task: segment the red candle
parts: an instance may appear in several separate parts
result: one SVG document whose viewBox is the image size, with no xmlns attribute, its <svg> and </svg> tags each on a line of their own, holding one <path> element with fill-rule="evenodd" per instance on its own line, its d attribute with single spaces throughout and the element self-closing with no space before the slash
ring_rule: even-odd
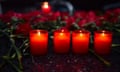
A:
<svg viewBox="0 0 120 72">
<path fill-rule="evenodd" d="M 38 56 L 41 55 L 45 55 L 47 53 L 48 39 L 48 32 L 44 30 L 32 30 L 30 33 L 30 48 L 32 55 Z"/>
<path fill-rule="evenodd" d="M 54 43 L 54 51 L 57 53 L 64 53 L 62 54 L 67 53 L 69 52 L 70 44 L 70 32 L 66 30 L 56 30 L 54 33 L 54 41 L 53 39 Z"/>
<path fill-rule="evenodd" d="M 108 31 L 103 31 L 105 30 L 101 31 L 96 31 L 94 37 L 94 48 L 96 53 L 101 55 L 105 55 L 110 53 L 112 42 L 112 33 Z"/>
<path fill-rule="evenodd" d="M 46 14 L 51 12 L 51 6 L 47 3 L 49 2 L 44 2 L 42 6 L 41 5 L 42 12 Z"/>
<path fill-rule="evenodd" d="M 82 30 L 75 30 L 77 31 L 73 31 L 72 34 L 72 49 L 75 54 L 87 54 L 88 52 L 89 44 L 90 32 Z"/>
</svg>

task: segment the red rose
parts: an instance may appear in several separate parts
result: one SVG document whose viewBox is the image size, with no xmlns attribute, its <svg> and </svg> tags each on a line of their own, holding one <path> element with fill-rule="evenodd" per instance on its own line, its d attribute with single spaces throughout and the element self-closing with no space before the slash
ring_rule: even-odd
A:
<svg viewBox="0 0 120 72">
<path fill-rule="evenodd" d="M 94 11 L 89 11 L 87 15 L 87 18 L 88 22 L 95 22 L 96 20 L 96 15 Z"/>
<path fill-rule="evenodd" d="M 58 19 L 59 16 L 60 18 L 60 12 L 58 12 L 60 11 L 56 12 L 50 15 L 52 16 L 49 16 L 49 20 L 52 21 L 54 21 Z"/>
<path fill-rule="evenodd" d="M 102 22 L 102 20 L 96 20 L 95 24 L 96 22 L 96 26 L 101 26 Z"/>
<path fill-rule="evenodd" d="M 69 18 L 65 20 L 66 24 L 66 26 L 69 30 L 69 28 L 75 21 L 74 17 L 70 16 Z"/>
<path fill-rule="evenodd" d="M 103 21 L 107 21 L 107 18 L 103 15 L 99 16 L 98 15 L 95 22 L 97 26 L 101 26 L 101 25 Z"/>
<path fill-rule="evenodd" d="M 23 19 L 27 22 L 31 21 L 32 17 L 31 14 L 27 13 L 23 14 Z"/>
<path fill-rule="evenodd" d="M 22 19 L 22 14 L 14 12 L 15 11 L 9 11 L 3 15 L 2 20 L 2 21 L 8 23 L 6 22 L 11 22 L 12 19 L 17 19 L 15 20 L 20 19 Z"/>
<path fill-rule="evenodd" d="M 104 17 L 108 20 L 115 14 L 111 11 L 113 10 L 107 10 L 104 15 Z"/>
<path fill-rule="evenodd" d="M 69 15 L 69 13 L 67 12 L 61 12 L 61 16 L 62 20 L 65 20 Z"/>
<path fill-rule="evenodd" d="M 97 16 L 97 20 L 107 20 L 107 18 L 103 15 L 99 16 Z"/>
<path fill-rule="evenodd" d="M 34 24 L 43 23 L 49 20 L 47 19 L 49 18 L 43 17 L 39 18 L 34 19 L 33 23 L 34 21 Z"/>
<path fill-rule="evenodd" d="M 32 30 L 32 29 L 29 22 L 22 24 L 18 24 L 17 28 L 15 32 L 16 34 L 20 34 L 27 35 L 29 34 L 30 30 Z"/>
<path fill-rule="evenodd" d="M 34 11 L 33 11 L 29 13 L 31 16 L 31 17 L 35 17 L 40 16 L 41 12 L 40 14 L 40 11 L 36 10 Z"/>
<path fill-rule="evenodd" d="M 74 15 L 75 19 L 80 18 L 82 19 L 86 17 L 86 12 L 84 11 L 75 11 Z"/>
<path fill-rule="evenodd" d="M 116 8 L 118 9 L 114 9 L 113 12 L 115 15 L 120 15 L 120 8 Z"/>
<path fill-rule="evenodd" d="M 84 27 L 85 24 L 88 23 L 87 19 L 83 19 L 78 22 L 79 27 Z"/>
</svg>

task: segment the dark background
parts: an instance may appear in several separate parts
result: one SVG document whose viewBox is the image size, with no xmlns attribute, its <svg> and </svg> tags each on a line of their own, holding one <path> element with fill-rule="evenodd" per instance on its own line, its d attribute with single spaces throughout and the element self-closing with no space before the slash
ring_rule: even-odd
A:
<svg viewBox="0 0 120 72">
<path fill-rule="evenodd" d="M 74 6 L 75 10 L 102 10 L 105 5 L 112 4 L 120 2 L 120 0 L 65 0 L 63 1 L 68 1 L 69 2 Z M 3 10 L 3 12 L 5 12 L 9 10 L 23 10 L 23 8 L 29 7 L 27 8 L 32 7 L 38 7 L 39 9 L 39 4 L 40 6 L 41 2 L 45 1 L 49 1 L 49 2 L 53 0 L 3 0 L 5 1 L 1 1 L 2 6 Z"/>
</svg>

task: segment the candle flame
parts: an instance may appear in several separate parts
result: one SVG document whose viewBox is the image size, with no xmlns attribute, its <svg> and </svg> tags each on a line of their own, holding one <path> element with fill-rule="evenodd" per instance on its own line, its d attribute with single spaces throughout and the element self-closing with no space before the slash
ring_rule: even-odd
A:
<svg viewBox="0 0 120 72">
<path fill-rule="evenodd" d="M 39 31 L 38 33 L 39 37 L 41 33 Z"/>
<path fill-rule="evenodd" d="M 44 8 L 48 8 L 48 2 L 44 2 L 43 5 Z"/>
<path fill-rule="evenodd" d="M 62 36 L 64 31 L 62 28 L 60 35 Z"/>
<path fill-rule="evenodd" d="M 102 36 L 105 36 L 104 32 L 103 34 L 102 32 Z"/>
<path fill-rule="evenodd" d="M 105 31 L 103 29 L 102 34 L 102 36 L 105 36 Z"/>
<path fill-rule="evenodd" d="M 63 36 L 63 33 L 60 33 L 61 36 Z"/>
<path fill-rule="evenodd" d="M 80 32 L 80 36 L 83 36 L 82 32 L 81 34 Z"/>
<path fill-rule="evenodd" d="M 80 36 L 83 36 L 81 29 L 79 32 L 80 32 Z"/>
</svg>

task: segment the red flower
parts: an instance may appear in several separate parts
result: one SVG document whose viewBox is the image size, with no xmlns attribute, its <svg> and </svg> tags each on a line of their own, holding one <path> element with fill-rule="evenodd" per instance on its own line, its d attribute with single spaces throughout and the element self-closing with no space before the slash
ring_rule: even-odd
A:
<svg viewBox="0 0 120 72">
<path fill-rule="evenodd" d="M 102 16 L 97 16 L 97 18 L 95 22 L 97 26 L 101 26 L 101 25 L 103 21 L 107 21 L 107 17 L 106 19 L 104 15 L 100 15 Z"/>
<path fill-rule="evenodd" d="M 84 27 L 85 24 L 88 23 L 87 19 L 83 19 L 78 22 L 79 27 Z"/>
<path fill-rule="evenodd" d="M 41 12 L 37 10 L 36 10 L 34 11 L 33 11 L 29 13 L 31 16 L 31 17 L 35 17 L 40 16 Z"/>
<path fill-rule="evenodd" d="M 118 9 L 114 9 L 113 12 L 115 15 L 120 15 L 120 8 L 116 8 Z"/>
<path fill-rule="evenodd" d="M 27 13 L 25 13 L 24 15 L 23 13 L 23 18 L 26 22 L 31 21 L 32 17 L 31 14 Z"/>
<path fill-rule="evenodd" d="M 12 19 L 17 19 L 15 20 L 20 19 L 22 19 L 22 14 L 21 13 L 17 13 L 13 11 L 9 11 L 2 16 L 2 21 L 8 23 L 6 22 L 11 22 Z"/>
<path fill-rule="evenodd" d="M 87 15 L 87 18 L 88 22 L 95 22 L 96 20 L 96 15 L 94 11 L 89 11 Z"/>
<path fill-rule="evenodd" d="M 49 15 L 49 20 L 52 21 L 54 21 L 58 19 L 59 16 L 60 18 L 60 12 L 59 11 L 54 13 L 50 16 Z"/>
<path fill-rule="evenodd" d="M 17 34 L 19 34 L 28 35 L 31 29 L 32 29 L 29 22 L 22 24 L 18 24 L 17 28 L 15 32 Z"/>
<path fill-rule="evenodd" d="M 33 23 L 34 21 L 34 24 L 43 23 L 49 20 L 47 19 L 49 18 L 43 17 L 38 18 L 34 19 Z"/>
<path fill-rule="evenodd" d="M 82 19 L 86 17 L 86 12 L 84 11 L 75 11 L 74 16 L 75 19 L 80 18 Z"/>
<path fill-rule="evenodd" d="M 69 13 L 67 12 L 61 12 L 61 16 L 62 20 L 65 20 L 69 15 Z"/>
<path fill-rule="evenodd" d="M 104 15 L 104 17 L 109 21 L 110 18 L 111 20 L 111 17 L 115 14 L 111 11 L 113 10 L 107 10 Z"/>
<path fill-rule="evenodd" d="M 102 22 L 101 20 L 96 20 L 95 24 L 96 22 L 96 26 L 101 26 Z"/>
<path fill-rule="evenodd" d="M 75 21 L 74 17 L 70 16 L 69 18 L 65 20 L 66 24 L 66 26 L 69 30 L 70 27 Z"/>
</svg>

